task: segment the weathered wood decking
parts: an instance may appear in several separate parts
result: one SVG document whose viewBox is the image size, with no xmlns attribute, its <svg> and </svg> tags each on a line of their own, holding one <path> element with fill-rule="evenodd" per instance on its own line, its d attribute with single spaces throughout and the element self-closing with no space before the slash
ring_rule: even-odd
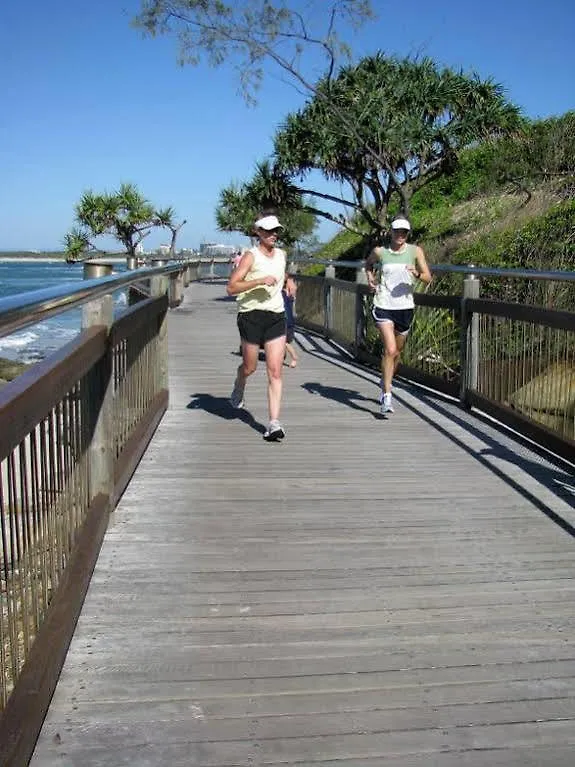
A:
<svg viewBox="0 0 575 767">
<path fill-rule="evenodd" d="M 268 445 L 260 438 L 266 415 L 263 363 L 246 391 L 249 413 L 238 416 L 226 405 L 238 360 L 234 304 L 223 299 L 223 286 L 195 284 L 188 289 L 184 305 L 170 315 L 171 405 L 112 520 L 61 678 L 31 764 L 87 767 L 225 765 L 386 765 L 408 767 L 572 767 L 575 761 L 575 539 L 557 523 L 575 524 L 573 477 L 443 400 L 402 385 L 396 390 L 397 412 L 387 422 L 376 418 L 376 376 L 347 364 L 328 343 L 300 333 L 301 365 L 285 372 L 285 443 Z"/>
</svg>

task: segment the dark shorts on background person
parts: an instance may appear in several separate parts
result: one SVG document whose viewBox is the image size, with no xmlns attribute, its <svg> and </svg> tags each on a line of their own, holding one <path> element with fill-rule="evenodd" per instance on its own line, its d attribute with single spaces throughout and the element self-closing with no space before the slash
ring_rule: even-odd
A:
<svg viewBox="0 0 575 767">
<path fill-rule="evenodd" d="M 262 346 L 267 342 L 286 335 L 286 321 L 284 312 L 274 312 L 255 309 L 248 312 L 239 312 L 237 319 L 237 323 L 241 339 L 247 343 Z"/>
<path fill-rule="evenodd" d="M 374 306 L 372 310 L 372 315 L 376 323 L 393 322 L 395 333 L 404 334 L 408 333 L 413 320 L 414 313 L 414 309 L 402 309 L 394 310 L 384 309 Z"/>
<path fill-rule="evenodd" d="M 286 342 L 288 343 L 292 343 L 294 339 L 294 333 L 295 329 L 294 326 L 287 326 L 286 329 Z"/>
</svg>

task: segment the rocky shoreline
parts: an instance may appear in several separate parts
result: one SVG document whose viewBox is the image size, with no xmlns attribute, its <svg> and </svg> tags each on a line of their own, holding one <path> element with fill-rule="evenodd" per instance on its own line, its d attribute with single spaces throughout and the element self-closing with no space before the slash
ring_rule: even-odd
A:
<svg viewBox="0 0 575 767">
<path fill-rule="evenodd" d="M 0 357 L 0 386 L 12 380 L 17 377 L 26 370 L 29 366 L 28 364 Z"/>
</svg>

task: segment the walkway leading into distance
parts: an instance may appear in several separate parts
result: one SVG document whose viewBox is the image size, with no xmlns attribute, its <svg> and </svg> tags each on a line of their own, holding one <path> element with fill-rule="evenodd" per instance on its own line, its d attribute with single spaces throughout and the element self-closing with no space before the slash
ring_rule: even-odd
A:
<svg viewBox="0 0 575 767">
<path fill-rule="evenodd" d="M 234 303 L 226 299 L 223 282 L 189 286 L 182 306 L 169 314 L 171 405 L 111 520 L 69 653 L 31 763 L 35 767 L 158 767 L 286 765 L 345 767 L 573 767 L 575 751 L 575 479 L 566 469 L 549 462 L 444 398 L 402 383 L 396 387 L 397 412 L 386 421 L 377 417 L 377 375 L 351 364 L 334 346 L 310 334 L 299 332 L 300 366 L 285 370 L 284 442 L 268 444 L 261 439 L 266 419 L 264 364 L 247 385 L 247 411 L 238 415 L 227 403 L 238 361 Z"/>
</svg>

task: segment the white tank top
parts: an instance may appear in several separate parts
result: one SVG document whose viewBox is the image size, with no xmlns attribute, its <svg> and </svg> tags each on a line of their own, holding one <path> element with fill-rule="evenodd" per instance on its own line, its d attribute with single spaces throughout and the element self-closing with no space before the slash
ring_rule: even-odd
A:
<svg viewBox="0 0 575 767">
<path fill-rule="evenodd" d="M 286 258 L 285 251 L 275 247 L 270 257 L 266 256 L 257 246 L 250 251 L 253 255 L 253 264 L 245 278 L 247 281 L 254 280 L 267 276 L 276 276 L 276 283 L 271 286 L 258 286 L 239 294 L 237 298 L 239 313 L 256 309 L 280 313 L 284 311 L 284 304 L 282 294 L 282 290 L 285 278 Z"/>
<path fill-rule="evenodd" d="M 417 247 L 412 244 L 405 244 L 398 252 L 386 247 L 382 247 L 377 250 L 379 261 L 379 279 L 373 303 L 376 307 L 388 310 L 400 310 L 414 308 L 413 289 L 414 276 L 405 268 L 416 264 Z"/>
</svg>

